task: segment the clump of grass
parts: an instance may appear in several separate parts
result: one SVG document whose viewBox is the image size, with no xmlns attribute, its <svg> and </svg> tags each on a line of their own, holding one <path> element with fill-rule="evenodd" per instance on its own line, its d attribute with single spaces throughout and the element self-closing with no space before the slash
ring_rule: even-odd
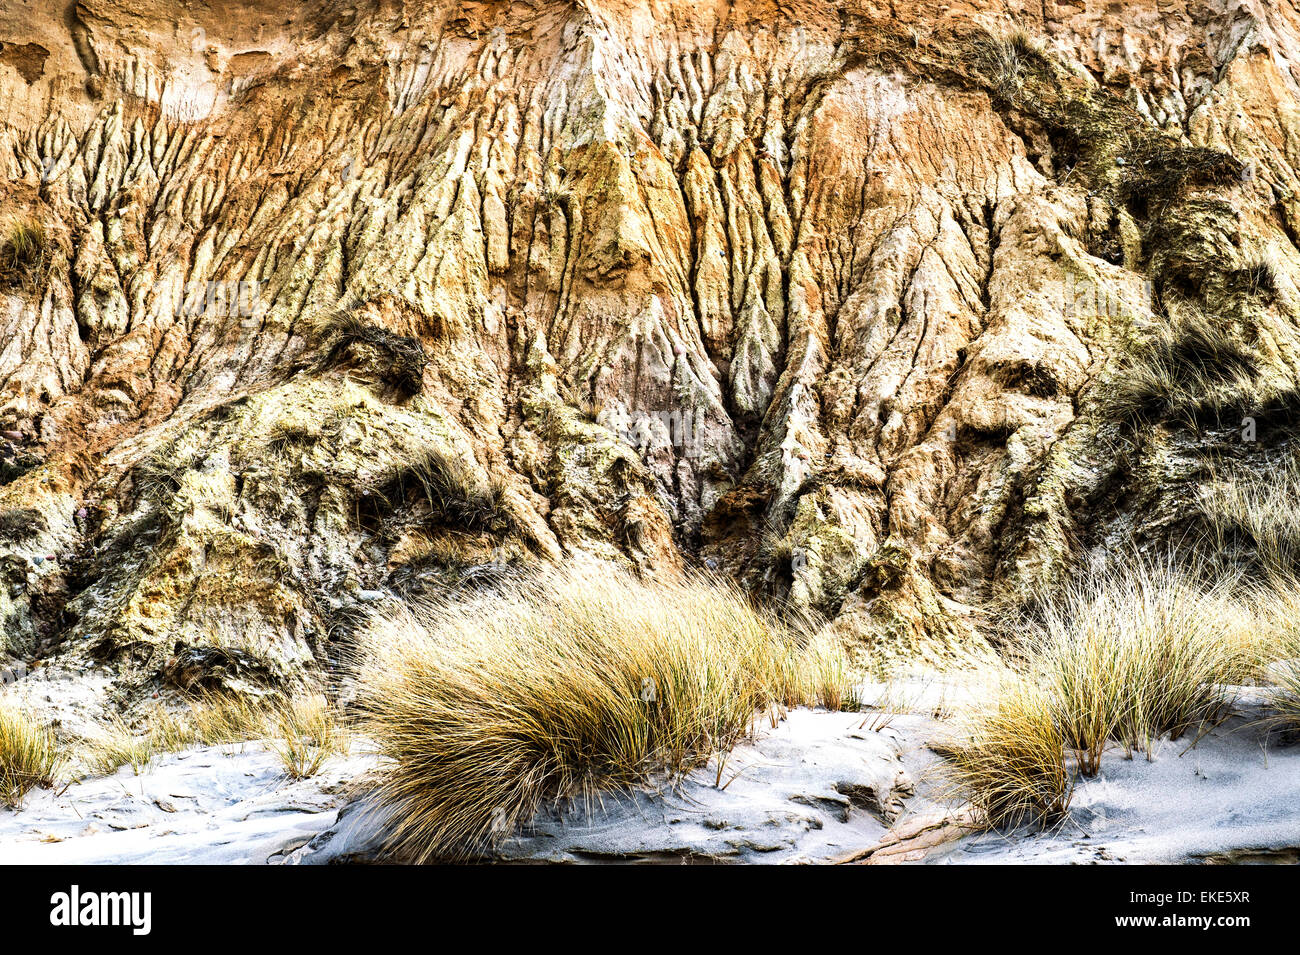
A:
<svg viewBox="0 0 1300 955">
<path fill-rule="evenodd" d="M 1120 421 L 1151 421 L 1184 418 L 1193 422 L 1206 413 L 1219 417 L 1229 411 L 1260 401 L 1260 367 L 1256 355 L 1237 340 L 1228 324 L 1217 320 L 1197 309 L 1186 309 L 1179 317 L 1160 327 L 1153 337 L 1136 349 L 1108 381 L 1104 395 L 1104 411 Z"/>
<path fill-rule="evenodd" d="M 1265 722 L 1293 739 L 1300 738 L 1300 579 L 1292 573 L 1270 575 L 1254 588 L 1253 596 L 1261 631 L 1267 634 L 1259 649 L 1258 657 L 1260 680 L 1265 686 L 1266 703 L 1272 714 Z"/>
<path fill-rule="evenodd" d="M 180 746 L 163 748 L 159 746 L 159 741 L 151 732 L 137 733 L 119 717 L 100 726 L 93 735 L 83 741 L 81 748 L 81 755 L 84 766 L 92 773 L 98 775 L 110 775 L 124 765 L 129 765 L 136 776 L 144 773 L 161 752 L 181 748 Z"/>
<path fill-rule="evenodd" d="M 200 696 L 179 719 L 161 720 L 156 731 L 185 745 L 196 742 L 206 745 L 220 745 L 245 742 L 266 736 L 269 730 L 273 703 L 231 694 L 206 693 Z"/>
<path fill-rule="evenodd" d="M 1172 561 L 1135 557 L 1109 571 L 1084 577 L 1047 599 L 1023 623 L 1024 678 L 974 717 L 952 749 L 955 780 L 993 825 L 1060 814 L 1069 801 L 1068 779 L 1057 768 L 1071 755 L 1079 772 L 1090 776 L 1100 772 L 1102 755 L 1113 745 L 1151 755 L 1154 741 L 1165 736 L 1176 738 L 1192 728 L 1222 720 L 1234 700 L 1232 687 L 1251 677 L 1258 659 L 1259 619 L 1250 602 L 1233 594 L 1233 579 L 1216 578 L 1204 567 L 1181 568 Z"/>
<path fill-rule="evenodd" d="M 0 704 L 0 801 L 12 808 L 19 808 L 26 794 L 34 787 L 52 785 L 59 770 L 65 761 L 65 753 L 51 729 L 42 726 L 32 718 L 11 704 Z"/>
<path fill-rule="evenodd" d="M 1270 575 L 1292 575 L 1300 568 L 1300 460 L 1289 456 L 1280 466 L 1259 474 L 1233 470 L 1206 483 L 1197 504 L 1217 550 L 1224 552 L 1234 543 L 1246 543 L 1253 549 L 1260 568 Z"/>
<path fill-rule="evenodd" d="M 294 451 L 306 448 L 320 439 L 321 433 L 317 427 L 292 421 L 278 421 L 269 429 L 265 446 L 268 453 L 278 456 L 282 456 Z"/>
<path fill-rule="evenodd" d="M 1249 606 L 1231 594 L 1232 578 L 1211 579 L 1209 571 L 1180 569 L 1171 561 L 1135 558 L 1120 569 L 1072 584 L 1044 608 L 1030 653 L 1054 704 L 1067 744 L 1078 754 L 1081 771 L 1090 776 L 1098 772 L 1101 754 L 1111 741 L 1149 754 L 1152 741 L 1166 735 L 1176 738 L 1195 725 L 1221 718 L 1233 700 L 1226 687 L 1248 678 L 1254 659 L 1256 620 Z"/>
<path fill-rule="evenodd" d="M 362 640 L 360 708 L 363 726 L 392 763 L 379 790 L 393 814 L 393 850 L 417 860 L 472 857 L 528 821 L 543 803 L 680 775 L 733 747 L 751 728 L 758 713 L 796 704 L 843 704 L 849 697 L 845 665 L 834 645 L 777 622 L 756 608 L 733 586 L 707 580 L 649 583 L 608 567 L 546 571 L 504 584 L 497 592 L 451 605 L 432 604 L 376 622 Z"/>
<path fill-rule="evenodd" d="M 346 363 L 372 373 L 379 383 L 390 387 L 406 398 L 417 394 L 422 388 L 426 357 L 422 346 L 417 338 L 397 334 L 379 326 L 371 324 L 349 311 L 340 311 L 329 316 L 318 324 L 315 331 L 323 356 L 321 364 L 325 367 Z"/>
<path fill-rule="evenodd" d="M 316 774 L 330 756 L 347 754 L 349 743 L 348 735 L 325 697 L 318 694 L 290 700 L 273 712 L 271 725 L 275 734 L 270 746 L 279 757 L 287 775 L 293 779 L 305 779 Z"/>
<path fill-rule="evenodd" d="M 176 449 L 168 444 L 149 453 L 136 464 L 132 471 L 133 482 L 139 496 L 161 506 L 169 504 L 180 489 L 183 477 L 188 468 L 187 462 L 178 457 Z"/>
<path fill-rule="evenodd" d="M 315 774 L 330 756 L 347 752 L 348 735 L 323 696 L 310 695 L 288 699 L 260 700 L 225 694 L 204 694 L 185 710 L 175 714 L 160 707 L 149 713 L 140 729 L 134 729 L 119 717 L 106 723 L 82 745 L 81 754 L 86 767 L 96 774 L 109 774 L 126 764 L 138 775 L 146 771 L 159 756 L 199 744 L 213 746 L 264 740 L 268 748 L 279 756 L 289 777 L 300 780 Z"/>
<path fill-rule="evenodd" d="M 1285 650 L 1285 657 L 1277 662 L 1272 671 L 1272 683 L 1267 702 L 1274 713 L 1272 721 L 1277 728 L 1294 737 L 1300 734 L 1300 641 L 1293 632 Z"/>
<path fill-rule="evenodd" d="M 47 520 L 41 511 L 31 508 L 8 508 L 0 512 L 0 541 L 22 544 L 48 530 Z"/>
<path fill-rule="evenodd" d="M 185 711 L 174 713 L 158 706 L 148 713 L 139 729 L 133 728 L 119 716 L 102 724 L 80 746 L 83 763 L 93 774 L 110 775 L 123 765 L 129 765 L 137 776 L 145 772 L 159 756 L 184 749 L 195 744 L 216 745 L 246 741 L 264 736 L 268 725 L 265 705 L 234 696 L 205 694 Z"/>
<path fill-rule="evenodd" d="M 948 749 L 949 772 L 954 785 L 965 794 L 981 819 L 991 827 L 1013 827 L 1024 824 L 1049 825 L 1065 817 L 1071 799 L 1073 782 L 1065 761 L 1066 739 L 1056 719 L 1056 706 L 1046 692 L 1027 680 L 1012 680 L 988 707 L 966 722 L 959 740 Z"/>
<path fill-rule="evenodd" d="M 44 226 L 37 220 L 15 218 L 10 221 L 3 237 L 0 241 L 0 284 L 11 287 L 22 286 L 30 289 L 40 284 L 48 268 L 50 259 L 49 241 Z"/>
<path fill-rule="evenodd" d="M 496 481 L 480 482 L 462 461 L 430 446 L 401 465 L 390 470 L 367 495 L 371 513 L 366 515 L 378 524 L 396 512 L 416 510 L 421 518 L 435 525 L 443 525 L 474 532 L 501 532 L 509 526 L 505 486 Z M 388 515 L 374 512 L 377 505 L 389 511 Z"/>
<path fill-rule="evenodd" d="M 987 34 L 977 36 L 971 45 L 970 64 L 973 73 L 985 82 L 993 93 L 1011 105 L 1024 106 L 1029 102 L 1037 104 L 1037 98 L 1034 94 L 1034 78 L 1043 78 L 1048 82 L 1052 82 L 1054 71 L 1041 43 L 1022 30 L 1017 30 L 1004 37 Z"/>
</svg>

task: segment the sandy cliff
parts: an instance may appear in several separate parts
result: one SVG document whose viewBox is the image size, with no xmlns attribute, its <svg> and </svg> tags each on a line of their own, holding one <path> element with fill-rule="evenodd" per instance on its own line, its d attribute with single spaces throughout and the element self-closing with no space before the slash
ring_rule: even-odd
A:
<svg viewBox="0 0 1300 955">
<path fill-rule="evenodd" d="M 589 553 L 663 575 L 701 564 L 828 616 L 864 656 L 951 658 L 983 646 L 982 608 L 1024 598 L 1122 541 L 1165 542 L 1193 533 L 1196 484 L 1228 467 L 1260 472 L 1289 437 L 1299 371 L 1300 14 L 1291 2 L 851 3 L 555 2 L 172 0 L 10 1 L 0 17 L 0 495 L 0 620 L 12 659 L 107 663 L 106 701 L 166 686 L 258 685 L 312 678 L 371 606 L 462 585 L 514 563 Z M 1165 357 L 1170 384 L 1141 379 L 1152 353 Z"/>
</svg>

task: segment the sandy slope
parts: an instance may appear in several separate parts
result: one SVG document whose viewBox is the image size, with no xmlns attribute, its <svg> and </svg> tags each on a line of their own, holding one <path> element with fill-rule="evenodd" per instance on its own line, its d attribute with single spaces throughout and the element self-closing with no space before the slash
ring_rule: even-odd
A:
<svg viewBox="0 0 1300 955">
<path fill-rule="evenodd" d="M 503 860 L 566 862 L 733 862 L 920 861 L 943 864 L 1248 861 L 1295 861 L 1300 845 L 1300 747 L 1268 746 L 1254 704 L 1247 701 L 1242 713 L 1189 748 L 1189 740 L 1162 743 L 1151 761 L 1110 753 L 1099 779 L 1079 783 L 1070 822 L 1053 833 L 974 834 L 940 824 L 950 810 L 942 801 L 941 761 L 924 745 L 942 729 L 930 716 L 902 715 L 878 731 L 854 714 L 801 711 L 731 755 L 719 779 L 716 764 L 696 772 L 674 791 L 610 797 L 601 805 L 547 814 L 502 847 Z M 125 768 L 113 776 L 87 779 L 60 792 L 35 792 L 21 812 L 0 811 L 0 860 L 10 863 L 323 863 L 372 859 L 382 836 L 382 816 L 350 797 L 348 784 L 375 764 L 361 748 L 345 759 L 333 759 L 316 779 L 289 783 L 274 756 L 252 744 L 245 747 L 200 748 L 164 757 L 142 777 Z M 890 852 L 870 849 L 899 840 Z"/>
</svg>

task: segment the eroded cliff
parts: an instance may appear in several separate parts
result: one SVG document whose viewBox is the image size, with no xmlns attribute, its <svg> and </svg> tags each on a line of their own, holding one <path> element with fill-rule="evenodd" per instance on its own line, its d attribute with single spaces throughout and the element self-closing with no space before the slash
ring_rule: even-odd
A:
<svg viewBox="0 0 1300 955">
<path fill-rule="evenodd" d="M 372 605 L 465 586 L 516 563 L 590 554 L 668 576 L 698 564 L 738 578 L 752 591 L 826 614 L 865 660 L 950 659 L 983 651 L 986 607 L 1024 600 L 1103 551 L 1192 533 L 1197 487 L 1227 466 L 1262 473 L 1289 437 L 1296 396 L 1300 201 L 1300 15 L 1290 2 L 869 3 L 501 2 L 83 0 L 58 9 L 17 0 L 0 10 L 0 220 L 0 571 L 4 648 L 15 661 L 111 665 L 107 696 L 128 700 L 144 689 L 311 681 Z"/>
</svg>

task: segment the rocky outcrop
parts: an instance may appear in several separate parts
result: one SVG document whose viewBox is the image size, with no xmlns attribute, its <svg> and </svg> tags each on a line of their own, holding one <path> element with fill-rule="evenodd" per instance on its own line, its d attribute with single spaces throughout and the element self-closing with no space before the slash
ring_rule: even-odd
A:
<svg viewBox="0 0 1300 955">
<path fill-rule="evenodd" d="M 253 0 L 200 9 L 168 0 L 80 0 L 57 16 L 19 4 L 0 11 L 0 171 L 0 438 L 0 608 L 8 654 L 28 660 L 68 655 L 111 663 L 125 700 L 145 689 L 313 680 L 371 605 L 467 585 L 521 562 L 589 553 L 665 575 L 702 562 L 764 594 L 824 613 L 868 657 L 949 660 L 982 647 L 981 608 L 1036 593 L 1097 547 L 1185 536 L 1192 491 L 1214 452 L 1254 469 L 1287 440 L 1296 370 L 1300 18 L 1291 3 L 874 4 L 688 4 L 328 0 L 304 10 Z M 1241 388 L 1182 405 L 1131 387 L 1158 331 L 1177 337 L 1200 315 L 1244 355 Z"/>
</svg>

